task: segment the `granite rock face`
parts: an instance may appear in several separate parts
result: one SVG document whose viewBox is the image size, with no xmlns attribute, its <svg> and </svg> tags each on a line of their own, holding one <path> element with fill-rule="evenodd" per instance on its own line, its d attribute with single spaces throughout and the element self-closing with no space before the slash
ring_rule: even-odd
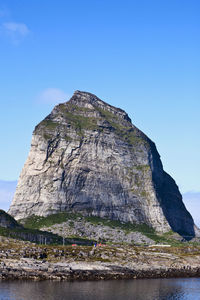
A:
<svg viewBox="0 0 200 300">
<path fill-rule="evenodd" d="M 195 228 L 193 220 L 182 201 L 182 197 L 175 182 L 163 169 L 161 161 L 155 145 L 148 137 L 132 124 L 127 113 L 104 102 L 91 93 L 76 91 L 68 102 L 57 105 L 47 117 L 35 127 L 33 134 L 30 152 L 20 176 L 16 192 L 10 208 L 8 212 L 18 220 L 33 215 L 44 216 L 62 211 L 73 211 L 88 215 L 104 217 L 119 220 L 123 222 L 144 223 L 161 232 L 165 232 L 171 229 L 183 235 L 195 236 Z"/>
</svg>

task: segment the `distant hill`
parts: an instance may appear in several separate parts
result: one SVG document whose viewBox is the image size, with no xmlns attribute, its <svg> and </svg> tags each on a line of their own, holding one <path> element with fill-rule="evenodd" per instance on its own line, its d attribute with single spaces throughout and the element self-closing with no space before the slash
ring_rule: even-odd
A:
<svg viewBox="0 0 200 300">
<path fill-rule="evenodd" d="M 0 209 L 0 227 L 2 227 L 12 229 L 22 228 L 22 227 L 13 217 L 8 214 L 3 210 Z"/>
<path fill-rule="evenodd" d="M 200 227 L 200 213 L 199 215 L 200 207 L 200 192 L 189 192 L 184 194 L 183 195 L 183 200 L 185 204 L 187 209 L 189 210 L 193 217 L 198 227 Z"/>
<path fill-rule="evenodd" d="M 0 209 L 7 211 L 10 205 L 14 195 L 16 189 L 17 183 L 17 181 L 6 181 L 0 180 Z"/>
</svg>

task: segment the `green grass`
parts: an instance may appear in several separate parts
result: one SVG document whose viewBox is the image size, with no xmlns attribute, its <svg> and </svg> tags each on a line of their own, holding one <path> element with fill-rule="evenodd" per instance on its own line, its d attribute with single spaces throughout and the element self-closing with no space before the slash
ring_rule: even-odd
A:
<svg viewBox="0 0 200 300">
<path fill-rule="evenodd" d="M 43 227 L 49 227 L 55 224 L 60 224 L 67 221 L 68 220 L 72 220 L 76 219 L 81 215 L 72 213 L 60 212 L 62 213 L 53 214 L 46 217 L 36 216 L 32 216 L 20 221 L 23 225 L 25 228 L 34 229 L 39 229 Z"/>
<path fill-rule="evenodd" d="M 98 129 L 98 127 L 96 123 L 96 118 L 90 117 L 85 117 L 80 115 L 76 115 L 70 112 L 66 112 L 65 114 L 66 118 L 70 123 L 71 121 L 72 126 L 73 126 L 80 132 L 85 129 L 89 130 L 93 130 Z"/>
<path fill-rule="evenodd" d="M 3 227 L 0 227 L 0 235 L 3 236 L 21 240 L 28 240 L 34 242 L 39 243 L 41 237 L 42 237 L 44 241 L 45 236 L 48 240 L 51 240 L 51 244 L 61 244 L 62 242 L 62 238 L 55 234 L 49 233 L 50 232 L 41 231 L 36 229 L 22 228 L 17 228 L 11 229 Z"/>
<path fill-rule="evenodd" d="M 150 166 L 148 165 L 139 165 L 134 167 L 136 168 L 136 169 L 140 171 L 143 171 L 144 172 L 149 170 L 150 168 Z"/>
<path fill-rule="evenodd" d="M 28 218 L 21 221 L 25 228 L 26 229 L 31 230 L 36 233 L 35 229 L 39 229 L 43 227 L 50 227 L 56 224 L 60 224 L 69 220 L 70 220 L 70 226 L 74 227 L 73 226 L 73 220 L 80 218 L 95 225 L 99 225 L 108 226 L 112 228 L 119 229 L 123 230 L 127 234 L 131 232 L 139 232 L 144 235 L 153 240 L 157 244 L 169 244 L 178 247 L 183 245 L 183 243 L 176 240 L 172 237 L 173 233 L 172 231 L 162 234 L 157 233 L 154 229 L 145 224 L 133 224 L 129 222 L 127 223 L 121 223 L 120 221 L 100 218 L 95 216 L 88 216 L 86 217 L 79 214 L 63 212 L 61 213 L 53 214 L 46 217 L 34 216 Z M 5 232 L 5 236 L 8 236 L 9 231 L 7 229 L 3 229 Z M 74 239 L 78 240 L 78 237 L 68 237 L 73 240 L 72 243 L 74 242 Z M 54 243 L 60 243 L 63 241 L 57 241 Z M 39 230 L 38 234 L 42 232 Z M 80 239 L 84 241 L 86 239 Z M 9 233 L 13 232 L 13 230 Z M 70 243 L 70 239 L 68 242 Z M 1 235 L 1 230 L 0 233 Z M 13 237 L 15 236 L 10 236 Z"/>
<path fill-rule="evenodd" d="M 108 226 L 112 228 L 119 229 L 123 230 L 127 234 L 131 232 L 139 232 L 144 235 L 153 240 L 155 243 L 168 244 L 175 246 L 179 246 L 183 243 L 172 238 L 173 231 L 163 234 L 159 234 L 152 228 L 145 224 L 133 224 L 129 222 L 125 223 L 121 223 L 120 221 L 100 218 L 95 216 L 83 216 L 80 214 L 61 212 L 62 213 L 53 214 L 46 217 L 32 216 L 28 218 L 21 221 L 25 228 L 30 229 L 39 229 L 43 227 L 50 227 L 55 224 L 60 224 L 69 220 L 70 220 L 70 226 L 73 226 L 73 221 L 79 218 L 95 225 L 99 225 Z M 77 237 L 69 237 L 72 238 L 77 239 Z"/>
<path fill-rule="evenodd" d="M 92 216 L 88 217 L 85 217 L 86 220 L 94 224 L 109 226 L 113 228 L 118 228 L 124 230 L 127 234 L 131 232 L 139 232 L 144 235 L 151 239 L 157 244 L 169 244 L 173 246 L 181 246 L 184 244 L 183 243 L 172 238 L 173 232 L 174 231 L 170 231 L 168 232 L 163 234 L 159 234 L 151 227 L 145 224 L 133 224 L 129 222 L 127 223 L 122 223 L 119 221 L 115 220 L 103 219 L 98 217 Z"/>
<path fill-rule="evenodd" d="M 140 194 L 142 197 L 147 198 L 148 194 L 147 195 L 146 191 L 142 191 Z"/>
<path fill-rule="evenodd" d="M 103 219 L 98 217 L 92 216 L 88 217 L 85 217 L 85 219 L 93 224 L 95 224 L 109 226 L 113 228 L 119 228 L 123 230 L 127 233 L 134 232 L 139 232 L 148 237 L 157 243 L 161 243 L 173 245 L 180 245 L 181 243 L 171 238 L 170 239 L 170 234 L 166 235 L 166 234 L 161 235 L 157 233 L 154 229 L 145 224 L 133 224 L 129 222 L 127 223 L 122 223 L 119 221 L 115 220 Z"/>
<path fill-rule="evenodd" d="M 69 105 L 60 104 L 58 107 L 62 115 L 71 126 L 71 127 L 75 129 L 78 136 L 82 138 L 84 136 L 85 130 L 97 130 L 102 132 L 103 128 L 97 125 L 98 120 L 102 119 L 107 121 L 113 129 L 116 134 L 121 139 L 125 142 L 133 146 L 140 144 L 147 145 L 145 146 L 149 147 L 149 143 L 147 138 L 141 134 L 136 130 L 128 123 L 124 122 L 120 117 L 109 111 L 102 109 L 98 107 L 95 107 L 95 110 L 99 112 L 100 116 L 98 117 L 88 117 L 84 116 L 84 113 L 90 112 L 94 111 L 92 109 L 76 106 L 77 105 L 67 104 Z M 51 137 L 51 132 L 55 131 L 56 127 L 59 130 L 65 130 L 62 125 L 49 119 L 44 119 L 36 128 L 36 130 L 39 129 L 46 140 L 49 140 Z M 65 139 L 70 142 L 71 138 L 66 135 Z"/>
<path fill-rule="evenodd" d="M 49 227 L 55 224 L 60 224 L 69 220 L 70 220 L 70 224 L 72 227 L 72 223 L 74 219 L 80 218 L 95 225 L 101 225 L 108 226 L 114 228 L 118 228 L 126 231 L 127 232 L 136 232 L 138 231 L 142 233 L 148 234 L 155 234 L 155 229 L 151 228 L 145 224 L 140 225 L 138 224 L 133 224 L 129 222 L 127 223 L 120 223 L 122 222 L 116 220 L 104 219 L 99 217 L 93 216 L 83 216 L 80 214 L 61 212 L 62 213 L 53 214 L 46 217 L 36 216 L 32 216 L 26 219 L 22 220 L 21 221 L 25 228 L 34 229 L 39 229 L 43 227 Z"/>
<path fill-rule="evenodd" d="M 43 132 L 43 136 L 45 140 L 50 140 L 52 137 L 50 134 L 44 133 Z"/>
<path fill-rule="evenodd" d="M 71 124 L 75 128 L 79 136 L 84 136 L 84 130 L 101 130 L 97 124 L 98 118 L 92 117 L 86 117 L 80 114 L 80 112 L 88 112 L 93 111 L 90 109 L 76 106 L 70 104 L 67 106 L 60 104 L 59 108 L 63 115 Z M 100 119 L 105 119 L 115 131 L 118 136 L 126 142 L 132 145 L 136 144 L 141 143 L 148 145 L 147 141 L 144 137 L 139 135 L 134 132 L 133 128 L 129 125 L 123 125 L 120 117 L 109 111 L 96 107 L 95 109 L 100 113 Z"/>
<path fill-rule="evenodd" d="M 68 104 L 67 108 L 66 106 L 62 104 L 58 106 L 61 112 L 66 119 L 77 132 L 80 136 L 84 135 L 84 130 L 93 130 L 98 129 L 97 122 L 96 118 L 92 117 L 86 117 L 82 115 L 80 115 L 80 112 L 90 112 L 91 110 L 86 108 L 80 107 L 73 105 Z"/>
<path fill-rule="evenodd" d="M 27 228 L 28 227 L 22 228 L 10 229 L 8 228 L 0 227 L 0 236 L 9 237 L 7 238 L 12 238 L 25 241 L 30 241 L 40 245 L 41 241 L 44 245 L 46 237 L 46 240 L 47 244 L 54 245 L 62 245 L 63 243 L 63 238 L 60 236 L 56 234 L 50 233 L 52 232 L 43 231 L 37 230 L 39 229 Z M 73 236 L 75 237 L 71 237 L 65 238 L 65 245 L 70 245 L 75 243 L 79 245 L 93 245 L 95 241 L 89 239 L 77 237 L 78 236 Z"/>
<path fill-rule="evenodd" d="M 49 119 L 45 119 L 39 124 L 50 130 L 51 132 L 51 130 L 55 130 L 55 129 L 59 124 L 58 123 L 53 121 Z"/>
<path fill-rule="evenodd" d="M 65 104 L 59 104 L 58 109 L 59 107 L 59 109 L 64 115 L 67 111 L 71 111 L 76 113 L 77 112 L 92 112 L 95 110 L 85 107 L 78 106 L 70 103 L 67 103 L 67 105 Z"/>
<path fill-rule="evenodd" d="M 90 217 L 85 217 L 85 219 L 93 224 L 100 224 L 114 228 L 119 228 L 126 231 L 131 232 L 138 232 L 136 231 L 143 232 L 155 233 L 154 229 L 145 224 L 133 224 L 129 222 L 125 223 L 123 223 L 117 220 L 104 219 L 99 217 L 93 216 L 88 216 Z"/>
<path fill-rule="evenodd" d="M 114 113 L 104 110 L 100 108 L 96 108 L 99 112 L 103 118 L 105 118 L 108 123 L 112 126 L 115 131 L 115 132 L 120 138 L 126 142 L 131 145 L 141 144 L 145 144 L 148 146 L 149 146 L 148 141 L 141 135 L 136 134 L 136 133 L 130 125 L 126 125 L 126 126 L 122 124 L 122 121 L 120 117 L 115 115 Z"/>
<path fill-rule="evenodd" d="M 42 121 L 36 126 L 35 131 L 36 131 L 40 133 L 40 135 L 42 135 L 45 140 L 48 140 L 52 138 L 52 136 L 51 132 L 54 132 L 56 128 L 60 127 L 59 126 L 59 123 L 58 123 L 46 118 Z"/>
</svg>

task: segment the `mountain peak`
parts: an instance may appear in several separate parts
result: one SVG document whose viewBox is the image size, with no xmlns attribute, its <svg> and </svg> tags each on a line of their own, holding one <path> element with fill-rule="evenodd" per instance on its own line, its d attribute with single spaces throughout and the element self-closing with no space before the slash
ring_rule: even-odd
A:
<svg viewBox="0 0 200 300">
<path fill-rule="evenodd" d="M 117 108 L 103 101 L 95 95 L 91 93 L 77 90 L 74 93 L 70 100 L 65 104 L 69 103 L 73 104 L 79 107 L 83 107 L 93 109 L 100 109 L 111 112 L 112 113 L 119 116 L 120 118 L 129 121 L 127 122 L 131 122 L 131 120 L 128 115 L 125 111 L 119 108 Z"/>
<path fill-rule="evenodd" d="M 57 105 L 47 117 L 37 125 L 34 131 L 30 153 L 20 176 L 16 193 L 10 208 L 9 213 L 19 219 L 34 215 L 45 216 L 62 211 L 75 212 L 139 224 L 146 224 L 154 228 L 158 231 L 165 232 L 171 229 L 185 236 L 195 237 L 195 228 L 193 219 L 183 204 L 181 195 L 175 182 L 163 169 L 155 144 L 142 132 L 133 125 L 126 112 L 103 101 L 93 94 L 86 92 L 76 91 L 68 102 Z"/>
</svg>

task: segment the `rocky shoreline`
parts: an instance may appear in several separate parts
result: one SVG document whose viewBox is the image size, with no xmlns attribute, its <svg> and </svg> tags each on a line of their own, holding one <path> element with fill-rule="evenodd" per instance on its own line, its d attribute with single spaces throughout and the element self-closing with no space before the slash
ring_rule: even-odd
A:
<svg viewBox="0 0 200 300">
<path fill-rule="evenodd" d="M 3 280 L 52 280 L 58 280 L 60 281 L 65 280 L 69 281 L 74 280 L 100 280 L 123 279 L 166 278 L 189 277 L 200 277 L 200 267 L 183 266 L 167 268 L 166 267 L 154 268 L 152 266 L 149 268 L 143 268 L 142 266 L 135 268 L 130 268 L 125 266 L 105 263 L 83 263 L 85 262 L 67 263 L 63 262 L 57 263 L 50 263 L 45 261 L 41 261 L 33 259 L 22 259 L 18 260 L 6 260 L 5 262 L 1 262 L 0 267 L 0 279 Z"/>
<path fill-rule="evenodd" d="M 0 280 L 12 280 L 16 279 L 23 280 L 60 280 L 98 280 L 121 279 L 161 278 L 184 277 L 200 277 L 200 245 L 194 244 L 186 243 L 181 246 L 161 245 L 138 246 L 123 244 L 98 244 L 94 246 L 72 245 L 40 245 L 26 241 L 22 241 L 1 237 L 0 242 Z"/>
</svg>

